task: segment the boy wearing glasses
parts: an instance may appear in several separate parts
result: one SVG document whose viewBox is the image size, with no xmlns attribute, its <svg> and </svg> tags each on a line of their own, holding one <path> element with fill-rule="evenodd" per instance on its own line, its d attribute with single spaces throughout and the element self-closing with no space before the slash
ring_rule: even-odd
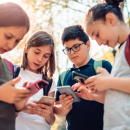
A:
<svg viewBox="0 0 130 130">
<path fill-rule="evenodd" d="M 73 103 L 73 99 L 71 95 L 67 96 L 64 94 L 61 95 L 57 90 L 56 94 L 56 98 L 57 100 L 55 104 L 54 110 L 57 116 L 62 117 L 66 117 L 67 125 L 67 130 L 102 130 L 103 128 L 103 104 L 95 101 L 93 101 L 92 95 L 88 94 L 88 100 L 81 99 L 81 101 L 79 102 Z M 74 26 L 70 26 L 64 29 L 62 36 L 62 42 L 64 47 L 63 52 L 67 55 L 69 59 L 73 64 L 73 66 L 67 73 L 64 80 L 64 86 L 68 85 L 72 86 L 77 82 L 73 80 L 72 79 L 72 72 L 73 70 L 84 75 L 91 76 L 95 75 L 95 72 L 93 68 L 94 59 L 90 58 L 89 52 L 90 48 L 90 42 L 88 37 L 81 26 L 80 25 L 76 25 Z M 111 64 L 107 61 L 103 60 L 102 63 L 104 68 L 111 72 L 111 68 L 112 68 Z M 62 86 L 60 78 L 60 76 L 58 82 L 57 86 Z"/>
</svg>

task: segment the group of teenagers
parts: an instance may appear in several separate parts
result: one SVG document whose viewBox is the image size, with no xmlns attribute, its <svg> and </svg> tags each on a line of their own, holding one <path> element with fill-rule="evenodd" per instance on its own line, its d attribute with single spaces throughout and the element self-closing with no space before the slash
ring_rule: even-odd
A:
<svg viewBox="0 0 130 130">
<path fill-rule="evenodd" d="M 105 2 L 96 5 L 90 8 L 86 14 L 84 25 L 84 30 L 81 25 L 75 25 L 67 27 L 63 30 L 61 40 L 64 47 L 63 51 L 68 57 L 73 64 L 72 68 L 68 69 L 64 79 L 64 86 L 70 85 L 77 95 L 82 100 L 79 102 L 74 102 L 72 95 L 61 94 L 57 91 L 57 87 L 62 85 L 60 74 L 56 87 L 55 81 L 51 78 L 55 72 L 55 45 L 52 36 L 45 31 L 40 30 L 33 33 L 28 39 L 24 46 L 22 61 L 20 65 L 20 69 L 18 76 L 14 76 L 16 72 L 11 70 L 10 64 L 11 62 L 5 59 L 0 56 L 0 130 L 50 130 L 55 121 L 55 114 L 60 117 L 66 117 L 66 129 L 69 130 L 130 130 L 130 31 L 124 22 L 121 10 L 118 4 L 124 0 L 106 0 Z M 15 48 L 29 30 L 30 24 L 28 16 L 24 10 L 19 5 L 9 2 L 8 3 L 0 4 L 0 54 L 3 54 Z M 99 46 L 102 45 L 106 45 L 113 48 L 119 43 L 119 52 L 115 59 L 113 67 L 111 65 L 108 61 L 102 60 L 102 66 L 94 70 L 94 66 L 95 60 L 90 57 L 89 52 L 91 44 L 89 38 L 89 37 L 96 40 Z M 47 80 L 51 79 L 51 85 L 47 93 L 47 96 L 56 97 L 56 102 L 52 105 L 41 104 L 36 102 L 44 95 L 44 90 L 40 89 L 37 93 L 31 94 L 30 90 L 26 88 L 27 85 L 41 79 Z M 77 82 L 72 79 L 72 70 L 88 76 L 84 83 Z"/>
</svg>

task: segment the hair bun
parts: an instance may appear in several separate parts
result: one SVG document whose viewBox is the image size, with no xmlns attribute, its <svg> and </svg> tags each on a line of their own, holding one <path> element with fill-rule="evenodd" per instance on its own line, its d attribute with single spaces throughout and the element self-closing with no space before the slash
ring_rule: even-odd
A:
<svg viewBox="0 0 130 130">
<path fill-rule="evenodd" d="M 107 4 L 112 5 L 114 5 L 119 6 L 120 2 L 123 2 L 125 0 L 105 0 Z"/>
</svg>

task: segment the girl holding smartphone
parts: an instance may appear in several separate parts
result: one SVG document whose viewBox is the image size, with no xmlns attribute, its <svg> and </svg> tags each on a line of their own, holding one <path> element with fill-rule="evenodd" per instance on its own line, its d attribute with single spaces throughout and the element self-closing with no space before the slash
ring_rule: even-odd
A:
<svg viewBox="0 0 130 130">
<path fill-rule="evenodd" d="M 25 80 L 29 80 L 27 81 L 33 83 L 36 82 L 38 80 L 44 79 L 48 79 L 52 77 L 55 71 L 55 60 L 54 47 L 54 43 L 53 39 L 51 35 L 44 31 L 36 31 L 30 36 L 26 44 L 25 44 L 22 61 L 21 67 L 20 71 L 19 76 L 21 76 L 21 80 L 17 85 L 17 86 L 21 86 Z M 44 95 L 43 93 L 43 89 L 40 89 L 39 92 L 32 96 L 27 103 L 23 110 L 19 113 L 17 118 L 16 121 L 16 130 L 37 130 L 35 129 L 42 130 L 49 130 L 51 129 L 51 125 L 54 123 L 55 119 L 55 117 L 53 113 L 53 105 L 40 104 L 39 102 L 37 105 L 38 100 Z M 56 86 L 54 81 L 53 81 L 49 92 L 47 96 L 54 97 L 55 92 L 56 90 Z"/>
</svg>

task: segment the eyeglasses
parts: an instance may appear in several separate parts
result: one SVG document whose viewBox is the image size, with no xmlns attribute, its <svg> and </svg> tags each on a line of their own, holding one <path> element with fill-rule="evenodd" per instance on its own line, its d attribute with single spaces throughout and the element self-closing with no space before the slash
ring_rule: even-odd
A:
<svg viewBox="0 0 130 130">
<path fill-rule="evenodd" d="M 71 53 L 71 49 L 75 52 L 79 51 L 81 48 L 79 47 L 83 44 L 87 45 L 86 44 L 85 42 L 84 42 L 80 44 L 76 44 L 70 48 L 66 48 L 62 50 L 64 53 L 64 54 L 69 55 Z"/>
</svg>

